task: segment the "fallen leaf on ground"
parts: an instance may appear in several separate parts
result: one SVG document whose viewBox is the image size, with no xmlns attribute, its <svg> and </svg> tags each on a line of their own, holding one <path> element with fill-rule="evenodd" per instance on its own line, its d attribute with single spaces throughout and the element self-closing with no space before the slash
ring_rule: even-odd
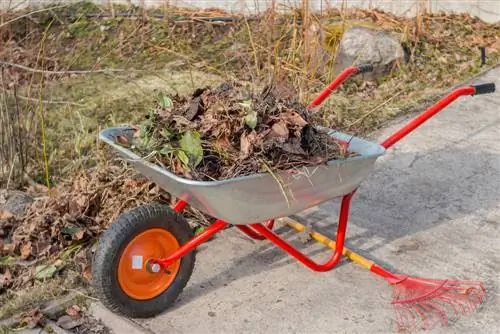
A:
<svg viewBox="0 0 500 334">
<path fill-rule="evenodd" d="M 244 132 L 241 136 L 240 142 L 240 146 L 241 158 L 245 158 L 249 156 L 252 153 L 253 149 L 253 143 L 256 139 L 257 134 L 256 136 L 255 131 L 248 132 Z"/>
<path fill-rule="evenodd" d="M 285 122 L 284 121 L 280 121 L 272 125 L 270 136 L 274 138 L 277 138 L 279 141 L 284 143 L 288 139 L 289 133 L 289 131 Z"/>
<path fill-rule="evenodd" d="M 12 281 L 12 275 L 9 270 L 10 269 L 6 269 L 4 273 L 2 274 L 0 274 L 0 288 L 2 288 L 8 284 Z"/>
<path fill-rule="evenodd" d="M 39 280 L 41 280 L 53 277 L 55 273 L 56 273 L 58 269 L 55 265 L 40 265 L 35 267 L 35 278 Z"/>
<path fill-rule="evenodd" d="M 25 260 L 28 259 L 31 254 L 32 250 L 32 243 L 30 242 L 27 243 L 21 246 L 20 250 L 21 254 L 21 259 Z"/>
<path fill-rule="evenodd" d="M 83 278 L 88 281 L 90 282 L 92 279 L 92 272 L 90 266 L 87 266 L 82 273 Z"/>
<path fill-rule="evenodd" d="M 72 317 L 76 317 L 79 316 L 80 308 L 76 305 L 72 305 L 74 306 L 69 307 L 66 311 L 67 314 Z"/>
<path fill-rule="evenodd" d="M 43 316 L 41 312 L 36 308 L 24 313 L 19 317 L 21 319 L 19 319 L 21 323 L 25 323 L 28 329 L 32 329 L 38 326 L 39 324 L 42 325 L 41 322 L 43 318 Z"/>
<path fill-rule="evenodd" d="M 0 210 L 0 220 L 7 220 L 14 217 L 14 216 L 10 211 L 4 210 Z"/>
</svg>

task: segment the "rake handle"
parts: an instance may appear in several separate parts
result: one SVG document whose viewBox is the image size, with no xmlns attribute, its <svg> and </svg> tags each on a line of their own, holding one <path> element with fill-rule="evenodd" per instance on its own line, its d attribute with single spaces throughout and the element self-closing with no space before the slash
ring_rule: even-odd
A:
<svg viewBox="0 0 500 334">
<path fill-rule="evenodd" d="M 357 253 L 343 246 L 342 254 L 352 261 L 358 264 L 374 273 L 391 281 L 399 278 L 370 260 L 365 258 Z M 330 248 L 335 249 L 336 245 L 335 241 L 334 241 L 323 235 L 317 232 L 313 231 L 309 233 L 313 239 L 321 243 Z M 293 228 L 299 232 L 305 232 L 305 226 L 292 218 L 287 217 L 282 219 L 289 227 Z"/>
</svg>

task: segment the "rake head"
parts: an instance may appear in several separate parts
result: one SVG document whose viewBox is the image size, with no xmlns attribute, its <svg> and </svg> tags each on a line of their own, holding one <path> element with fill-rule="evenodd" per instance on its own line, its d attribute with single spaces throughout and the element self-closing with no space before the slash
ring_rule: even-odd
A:
<svg viewBox="0 0 500 334">
<path fill-rule="evenodd" d="M 390 303 L 394 306 L 396 313 L 396 323 L 398 331 L 412 331 L 419 328 L 426 330 L 438 324 L 445 326 L 463 316 L 467 316 L 474 312 L 484 301 L 486 290 L 482 282 L 478 281 L 438 280 L 432 279 L 414 278 L 402 275 L 394 275 L 394 278 L 387 279 L 394 288 L 393 293 L 394 300 Z"/>
</svg>

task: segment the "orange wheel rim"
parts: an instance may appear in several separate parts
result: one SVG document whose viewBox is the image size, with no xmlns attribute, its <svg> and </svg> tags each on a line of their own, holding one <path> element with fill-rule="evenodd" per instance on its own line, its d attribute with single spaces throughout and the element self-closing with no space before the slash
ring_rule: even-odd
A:
<svg viewBox="0 0 500 334">
<path fill-rule="evenodd" d="M 168 288 L 175 278 L 180 268 L 180 259 L 176 261 L 166 268 L 157 273 L 149 272 L 146 268 L 148 261 L 167 257 L 181 247 L 172 233 L 164 229 L 158 228 L 154 228 L 141 233 L 134 238 L 125 248 L 120 258 L 118 266 L 118 281 L 121 288 L 129 297 L 139 300 L 144 300 L 151 299 L 161 294 Z"/>
</svg>

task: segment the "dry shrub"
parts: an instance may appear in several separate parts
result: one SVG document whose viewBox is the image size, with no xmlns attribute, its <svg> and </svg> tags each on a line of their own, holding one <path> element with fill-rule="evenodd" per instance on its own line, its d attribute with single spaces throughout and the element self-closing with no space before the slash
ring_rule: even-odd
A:
<svg viewBox="0 0 500 334">
<path fill-rule="evenodd" d="M 18 97 L 14 87 L 13 94 L 9 94 L 3 83 L 4 74 L 2 70 L 1 77 L 3 82 L 0 86 L 0 188 L 17 188 L 22 182 L 23 176 L 26 168 L 28 156 L 28 139 L 27 132 L 23 123 L 23 117 Z"/>
</svg>

